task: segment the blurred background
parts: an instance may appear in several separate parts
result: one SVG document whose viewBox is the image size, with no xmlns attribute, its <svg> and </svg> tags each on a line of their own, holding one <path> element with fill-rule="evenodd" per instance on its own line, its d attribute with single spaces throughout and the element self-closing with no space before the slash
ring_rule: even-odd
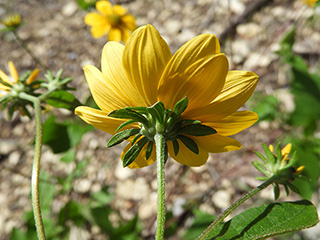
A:
<svg viewBox="0 0 320 240">
<path fill-rule="evenodd" d="M 253 126 L 234 136 L 243 146 L 240 151 L 211 155 L 206 165 L 198 168 L 190 168 L 169 160 L 166 165 L 166 192 L 167 218 L 166 239 L 177 240 L 195 239 L 218 214 L 240 196 L 261 183 L 254 178 L 261 175 L 250 163 L 257 158 L 253 151 L 262 151 L 261 142 L 276 145 L 280 140 L 283 146 L 291 141 L 294 151 L 298 151 L 299 165 L 305 165 L 304 175 L 311 181 L 297 180 L 294 184 L 299 188 L 302 196 L 291 192 L 288 197 L 282 189 L 280 200 L 310 199 L 317 207 L 319 202 L 318 181 L 319 177 L 320 137 L 319 125 L 320 113 L 320 4 L 309 5 L 299 0 L 120 0 L 112 4 L 122 4 L 135 18 L 138 26 L 150 23 L 155 26 L 169 45 L 173 54 L 184 42 L 202 33 L 215 34 L 220 41 L 221 49 L 229 59 L 230 69 L 253 71 L 260 76 L 259 84 L 253 96 L 243 108 L 258 112 L 260 120 Z M 98 239 L 153 239 L 156 216 L 156 164 L 142 169 L 133 170 L 121 167 L 120 155 L 124 145 L 106 150 L 106 144 L 111 136 L 84 123 L 70 111 L 47 106 L 43 114 L 44 128 L 44 144 L 41 162 L 41 179 L 40 190 L 44 221 L 48 239 L 77 239 L 81 240 Z M 0 32 L 0 69 L 8 74 L 8 61 L 13 61 L 19 72 L 40 68 L 39 78 L 43 79 L 48 68 L 55 74 L 60 68 L 64 69 L 63 76 L 74 78 L 70 85 L 76 89 L 73 93 L 83 105 L 92 105 L 93 103 L 82 69 L 85 64 L 92 64 L 99 68 L 102 49 L 107 40 L 106 36 L 96 39 L 91 36 L 89 27 L 84 22 L 84 16 L 95 8 L 84 9 L 89 0 L 1 0 L 0 5 L 0 20 L 13 13 L 21 14 L 23 24 L 19 29 L 19 36 L 32 52 L 46 67 L 39 65 L 21 46 L 12 33 Z M 0 239 L 36 239 L 30 200 L 30 183 L 35 123 L 27 117 L 16 115 L 9 122 L 5 110 L 0 110 Z M 310 230 L 278 237 L 273 239 L 320 239 L 320 228 L 316 227 Z M 243 208 L 256 206 L 273 201 L 273 188 L 267 188 L 258 197 L 248 201 Z"/>
</svg>

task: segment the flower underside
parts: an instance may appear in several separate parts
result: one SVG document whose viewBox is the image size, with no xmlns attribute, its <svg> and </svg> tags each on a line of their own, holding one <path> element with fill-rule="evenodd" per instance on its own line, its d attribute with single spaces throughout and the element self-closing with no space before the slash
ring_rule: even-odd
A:
<svg viewBox="0 0 320 240">
<path fill-rule="evenodd" d="M 196 154 L 200 153 L 196 141 L 185 135 L 196 136 L 206 136 L 216 133 L 217 131 L 211 127 L 201 124 L 201 122 L 197 120 L 187 119 L 181 119 L 180 116 L 184 112 L 188 105 L 188 99 L 185 97 L 176 103 L 173 110 L 169 109 L 165 109 L 164 104 L 160 101 L 149 107 L 129 107 L 112 111 L 108 116 L 115 118 L 128 119 L 128 120 L 119 126 L 116 131 L 118 131 L 132 123 L 138 123 L 141 128 L 133 128 L 124 130 L 114 135 L 108 142 L 107 147 L 112 147 L 131 137 L 133 137 L 131 148 L 125 153 L 123 160 L 123 166 L 125 167 L 131 164 L 139 154 L 143 147 L 147 144 L 146 151 L 146 161 L 150 158 L 152 152 L 155 134 L 159 134 L 163 135 L 166 141 L 172 141 L 175 155 L 177 155 L 179 151 L 179 144 L 177 140 L 178 139 L 190 150 Z"/>
</svg>

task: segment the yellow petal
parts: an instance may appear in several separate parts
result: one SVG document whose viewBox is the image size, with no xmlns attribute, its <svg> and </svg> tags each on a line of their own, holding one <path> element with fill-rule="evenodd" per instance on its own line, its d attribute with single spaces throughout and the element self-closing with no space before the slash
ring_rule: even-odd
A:
<svg viewBox="0 0 320 240">
<path fill-rule="evenodd" d="M 122 18 L 121 16 L 121 20 L 126 27 L 130 30 L 132 31 L 136 29 L 137 27 L 135 22 L 135 18 L 131 15 L 129 14 L 124 15 Z"/>
<path fill-rule="evenodd" d="M 143 101 L 139 95 L 138 91 L 132 86 L 130 81 L 126 77 L 125 71 L 122 65 L 122 54 L 125 46 L 117 42 L 108 42 L 104 47 L 102 53 L 101 62 L 101 66 L 102 72 L 105 76 L 105 80 L 107 85 L 115 89 L 119 97 L 129 106 L 141 106 L 148 107 L 147 103 Z"/>
<path fill-rule="evenodd" d="M 26 84 L 29 85 L 35 80 L 36 80 L 37 77 L 39 72 L 39 69 L 36 69 L 32 71 L 26 81 Z"/>
<path fill-rule="evenodd" d="M 114 5 L 113 9 L 113 13 L 118 15 L 121 16 L 125 15 L 127 11 L 126 9 L 121 6 L 117 4 L 115 5 Z"/>
<path fill-rule="evenodd" d="M 138 156 L 137 157 L 128 167 L 132 169 L 136 168 L 140 168 L 145 167 L 150 165 L 156 161 L 156 157 L 155 146 L 153 146 L 152 154 L 148 160 L 146 160 L 146 151 L 147 143 L 142 149 Z M 132 145 L 131 146 L 131 143 L 126 146 L 121 155 L 121 159 L 123 159 L 124 154 L 127 152 Z"/>
<path fill-rule="evenodd" d="M 159 85 L 158 94 L 159 99 L 163 102 L 167 109 L 173 109 L 174 105 L 185 96 L 188 96 L 189 104 L 185 114 L 190 111 L 206 106 L 215 98 L 219 95 L 224 85 L 226 76 L 229 68 L 227 58 L 222 54 L 217 54 L 213 55 L 209 55 L 204 57 L 193 63 L 190 59 L 178 59 L 183 66 L 173 66 L 169 65 L 179 62 L 173 60 L 169 62 L 168 66 L 163 74 Z M 189 62 L 191 65 L 185 65 L 184 62 Z M 176 55 L 172 58 L 178 57 L 180 55 Z"/>
<path fill-rule="evenodd" d="M 258 81 L 258 77 L 255 73 L 251 72 L 243 71 L 229 71 L 226 80 L 225 84 L 221 93 L 214 101 L 207 106 L 203 108 L 192 111 L 187 112 L 183 117 L 186 118 L 197 119 L 204 122 L 213 122 L 220 119 L 225 117 L 237 111 L 249 98 L 252 94 L 256 86 Z"/>
<path fill-rule="evenodd" d="M 173 146 L 172 141 L 167 142 L 168 146 L 168 151 L 171 157 L 178 162 L 185 165 L 194 167 L 204 165 L 207 161 L 209 155 L 207 151 L 200 147 L 199 148 L 199 154 L 194 153 L 190 150 L 179 140 L 177 140 L 179 144 L 179 151 L 177 155 L 174 154 L 174 150 Z"/>
<path fill-rule="evenodd" d="M 77 115 L 83 120 L 94 127 L 113 135 L 115 134 L 115 130 L 119 127 L 119 125 L 123 123 L 126 120 L 112 118 L 107 116 L 107 113 L 99 110 L 84 106 L 80 106 L 75 109 L 75 114 Z M 139 126 L 136 124 L 133 124 L 129 125 L 122 129 L 134 128 L 136 128 Z"/>
<path fill-rule="evenodd" d="M 9 61 L 8 65 L 9 69 L 9 71 L 15 83 L 16 82 L 19 80 L 19 75 L 15 66 L 12 61 Z"/>
<path fill-rule="evenodd" d="M 213 122 L 205 123 L 201 123 L 203 124 L 211 127 L 215 129 L 219 135 L 226 136 L 230 136 L 235 134 L 249 127 L 255 123 L 258 119 L 258 115 L 256 113 L 249 111 L 238 111 L 220 120 Z"/>
<path fill-rule="evenodd" d="M 292 144 L 290 143 L 286 145 L 281 151 L 282 159 L 285 160 L 290 153 L 292 148 Z"/>
<path fill-rule="evenodd" d="M 214 153 L 227 152 L 241 149 L 241 145 L 237 140 L 224 136 L 222 136 L 218 134 L 214 134 L 206 136 L 193 138 L 197 143 L 199 148 L 202 148 L 209 152 Z"/>
<path fill-rule="evenodd" d="M 125 46 L 123 57 L 123 64 L 128 78 L 135 87 L 140 93 L 141 97 L 147 102 L 149 106 L 154 104 L 157 100 L 156 92 L 159 80 L 164 69 L 171 56 L 170 50 L 166 42 L 162 38 L 156 29 L 151 25 L 147 25 L 139 28 L 132 34 Z"/>
<path fill-rule="evenodd" d="M 87 25 L 94 26 L 104 26 L 109 24 L 108 19 L 105 17 L 97 13 L 89 13 L 85 16 L 84 20 Z"/>
<path fill-rule="evenodd" d="M 111 15 L 113 13 L 112 8 L 112 4 L 108 1 L 98 1 L 96 4 L 96 9 L 102 14 L 106 16 Z"/>
<path fill-rule="evenodd" d="M 270 144 L 269 146 L 269 150 L 273 153 L 274 153 L 274 150 L 273 145 Z"/>
<path fill-rule="evenodd" d="M 91 65 L 86 65 L 84 68 L 84 72 L 91 92 L 94 100 L 101 110 L 105 111 L 107 114 L 116 109 L 121 109 L 132 105 L 130 102 L 125 102 L 126 99 L 122 98 L 123 93 L 114 87 L 114 86 L 108 83 L 110 82 L 107 77 L 107 76 L 102 73 L 95 67 Z"/>
<path fill-rule="evenodd" d="M 95 26 L 92 26 L 90 30 L 91 34 L 94 38 L 99 38 L 107 34 L 110 30 L 111 26 L 109 25 L 99 25 Z"/>
<path fill-rule="evenodd" d="M 109 41 L 113 41 L 120 42 L 122 38 L 122 34 L 120 29 L 116 28 L 111 28 L 109 33 L 108 35 L 108 39 Z"/>
<path fill-rule="evenodd" d="M 5 82 L 11 85 L 13 84 L 9 77 L 1 70 L 0 71 L 0 78 Z M 0 90 L 5 90 L 3 91 L 10 90 L 10 88 L 4 85 L 0 84 Z"/>
</svg>

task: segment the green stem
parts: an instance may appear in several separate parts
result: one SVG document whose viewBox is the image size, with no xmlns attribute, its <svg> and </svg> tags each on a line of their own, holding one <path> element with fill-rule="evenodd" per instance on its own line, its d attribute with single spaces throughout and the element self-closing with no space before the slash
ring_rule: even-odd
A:
<svg viewBox="0 0 320 240">
<path fill-rule="evenodd" d="M 209 225 L 207 229 L 196 239 L 198 240 L 206 240 L 208 236 L 209 233 L 214 229 L 230 214 L 243 203 L 250 198 L 268 186 L 274 182 L 276 177 L 272 177 L 257 187 L 253 189 L 245 195 L 243 196 L 235 202 L 230 206 L 215 219 L 213 223 Z"/>
<path fill-rule="evenodd" d="M 41 240 L 45 240 L 46 238 L 43 224 L 41 214 L 39 195 L 39 183 L 40 161 L 41 154 L 42 138 L 42 128 L 41 113 L 40 100 L 35 97 L 22 92 L 19 95 L 20 98 L 30 101 L 34 104 L 34 108 L 36 123 L 35 149 L 33 164 L 32 170 L 31 183 L 32 206 L 33 210 L 38 239 Z"/>
<path fill-rule="evenodd" d="M 156 235 L 155 239 L 158 240 L 162 240 L 164 236 L 165 218 L 165 175 L 164 166 L 166 157 L 165 137 L 161 134 L 156 134 L 154 138 L 155 138 L 156 149 L 157 169 L 157 178 L 158 192 L 158 196 L 157 207 L 158 205 L 157 214 L 157 224 Z"/>
<path fill-rule="evenodd" d="M 42 68 L 47 69 L 48 67 L 43 64 L 40 60 L 40 59 L 36 57 L 26 44 L 20 37 L 16 31 L 13 31 L 13 33 L 16 38 L 16 39 L 22 48 L 24 48 L 27 53 L 33 58 L 35 62 L 39 64 Z"/>
</svg>

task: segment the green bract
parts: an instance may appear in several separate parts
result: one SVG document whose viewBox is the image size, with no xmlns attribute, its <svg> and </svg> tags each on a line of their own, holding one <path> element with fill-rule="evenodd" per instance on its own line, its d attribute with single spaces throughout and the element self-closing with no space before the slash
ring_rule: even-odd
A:
<svg viewBox="0 0 320 240">
<path fill-rule="evenodd" d="M 150 107 L 128 107 L 124 109 L 115 110 L 108 114 L 109 117 L 124 119 L 128 119 L 129 120 L 120 125 L 117 131 L 121 130 L 124 127 L 132 123 L 138 123 L 139 128 L 133 128 L 124 130 L 114 135 L 108 142 L 107 147 L 112 147 L 131 137 L 135 136 L 132 142 L 131 148 L 124 154 L 123 165 L 125 167 L 132 163 L 138 155 L 144 146 L 148 143 L 146 150 L 146 160 L 148 160 L 151 154 L 155 135 L 159 134 L 163 135 L 166 141 L 172 141 L 175 155 L 177 155 L 179 151 L 179 144 L 177 140 L 178 139 L 189 149 L 196 154 L 200 153 L 198 147 L 194 140 L 187 136 L 203 136 L 215 134 L 216 130 L 211 127 L 201 124 L 201 122 L 196 120 L 180 119 L 181 115 L 188 106 L 188 98 L 186 97 L 176 103 L 173 110 L 169 109 L 166 110 L 162 102 L 158 102 Z"/>
</svg>

